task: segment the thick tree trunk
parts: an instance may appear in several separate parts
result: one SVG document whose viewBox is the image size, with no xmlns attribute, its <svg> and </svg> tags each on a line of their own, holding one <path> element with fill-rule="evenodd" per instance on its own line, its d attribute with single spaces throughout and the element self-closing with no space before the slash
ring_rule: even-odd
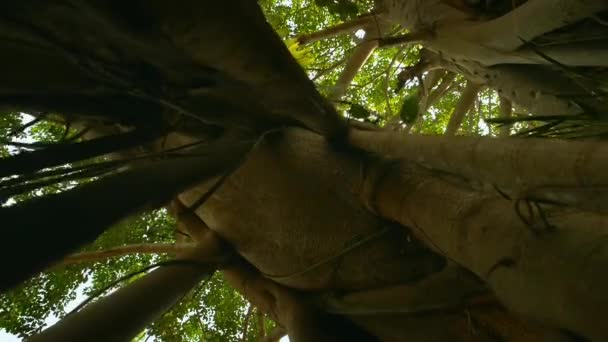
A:
<svg viewBox="0 0 608 342">
<path fill-rule="evenodd" d="M 511 101 L 526 108 L 532 112 L 539 115 L 579 114 L 585 111 L 600 113 L 607 111 L 607 105 L 589 96 L 590 91 L 582 87 L 562 70 L 554 68 L 557 63 L 573 67 L 580 66 L 605 67 L 608 59 L 605 39 L 594 42 L 586 42 L 585 33 L 580 33 L 561 44 L 535 47 L 534 49 L 522 48 L 522 45 L 552 31 L 559 29 L 608 9 L 608 5 L 604 0 L 570 1 L 530 0 L 501 17 L 485 21 L 470 20 L 470 16 L 458 8 L 452 7 L 440 0 L 427 1 L 413 0 L 384 0 L 388 18 L 408 29 L 418 32 L 433 31 L 431 35 L 426 36 L 420 44 L 440 55 L 444 65 L 453 71 L 461 73 L 470 80 L 487 85 Z M 568 89 L 568 96 L 563 96 L 563 89 Z"/>
<path fill-rule="evenodd" d="M 396 220 L 411 229 L 411 234 L 439 254 L 445 255 L 470 269 L 491 285 L 493 291 L 514 311 L 558 327 L 564 327 L 588 336 L 603 337 L 602 325 L 592 319 L 600 316 L 603 297 L 599 281 L 578 305 L 574 302 L 584 294 L 583 290 L 573 292 L 567 289 L 580 279 L 585 286 L 591 286 L 590 274 L 575 273 L 582 261 L 582 253 L 589 252 L 585 244 L 595 240 L 603 234 L 605 224 L 601 217 L 574 211 L 566 216 L 559 210 L 548 218 L 550 224 L 561 227 L 556 233 L 547 233 L 551 239 L 537 238 L 536 229 L 546 229 L 538 219 L 528 227 L 513 208 L 518 201 L 505 199 L 496 193 L 492 195 L 470 189 L 466 181 L 440 172 L 416 168 L 394 173 L 360 154 L 342 155 L 333 151 L 325 142 L 314 135 L 300 130 L 288 130 L 268 143 L 259 145 L 249 159 L 197 213 L 216 231 L 228 241 L 266 277 L 291 287 L 306 289 L 375 289 L 379 290 L 344 298 L 356 298 L 355 303 L 330 301 L 323 305 L 348 314 L 416 311 L 430 307 L 453 308 L 456 302 L 416 302 L 414 291 L 411 302 L 396 300 L 380 302 L 383 293 L 390 298 L 390 291 L 379 289 L 390 285 L 411 284 L 411 288 L 430 289 L 423 284 L 431 274 L 415 279 L 379 278 L 391 270 L 379 256 L 391 254 L 391 246 L 384 246 L 381 253 L 369 248 L 385 240 L 380 239 L 361 251 L 357 248 L 345 254 L 332 254 L 331 249 L 343 252 L 349 243 L 335 237 L 347 231 L 352 234 L 359 229 L 355 224 L 374 224 L 361 216 L 349 221 L 359 210 L 357 203 L 349 201 L 348 215 L 338 204 L 356 192 L 369 209 L 391 220 Z M 370 131 L 366 142 L 360 132 L 352 131 L 351 140 L 363 147 L 376 148 L 372 138 L 386 133 Z M 564 272 L 557 270 L 539 272 L 555 257 L 568 264 Z M 193 203 L 207 187 L 203 185 L 182 195 L 186 203 Z M 361 283 L 349 267 L 354 264 L 365 272 L 366 279 L 374 278 L 375 282 Z M 461 316 L 447 315 L 443 323 L 455 327 L 465 324 Z M 457 139 L 451 139 L 443 148 L 445 152 L 455 154 L 460 147 Z M 537 331 L 538 335 L 553 334 L 551 330 L 525 325 L 521 331 Z M 578 306 L 576 314 L 563 314 L 555 305 Z M 358 252 L 377 260 L 373 266 L 358 261 Z M 400 261 L 393 256 L 392 262 L 403 262 L 400 275 L 405 276 L 404 270 L 415 261 L 411 258 Z M 332 275 L 324 268 L 331 264 L 337 265 L 338 259 L 340 267 Z M 595 272 L 607 261 L 598 255 Z M 473 289 L 463 285 L 464 292 L 453 297 L 469 298 L 465 293 Z M 491 311 L 479 310 L 478 317 L 492 316 Z M 330 183 L 331 191 L 323 190 L 323 195 L 309 189 L 326 189 Z M 552 148 L 562 148 L 551 141 L 542 141 Z M 252 207 L 265 208 L 266 212 L 246 210 Z M 495 322 L 490 330 L 495 331 L 501 325 Z M 529 220 L 530 213 L 523 211 L 524 219 Z M 343 276 L 340 270 L 349 270 L 348 277 Z M 328 258 L 323 255 L 337 255 L 340 259 Z M 567 253 L 571 253 L 573 260 L 564 259 Z M 380 181 L 377 185 L 372 181 L 376 175 Z M 576 275 L 573 279 L 566 275 L 566 271 Z M 353 319 L 364 326 L 366 320 Z M 552 287 L 552 291 L 543 291 L 544 286 Z M 556 221 L 559 216 L 565 219 L 563 223 Z M 348 223 L 337 224 L 332 218 Z M 273 250 L 272 256 L 266 254 L 266 250 Z M 365 302 L 367 296 L 376 300 Z M 319 260 L 330 260 L 319 265 Z M 440 245 L 434 239 L 443 239 Z M 530 296 L 536 299 L 527 303 Z M 593 228 L 583 228 L 593 223 Z"/>
</svg>

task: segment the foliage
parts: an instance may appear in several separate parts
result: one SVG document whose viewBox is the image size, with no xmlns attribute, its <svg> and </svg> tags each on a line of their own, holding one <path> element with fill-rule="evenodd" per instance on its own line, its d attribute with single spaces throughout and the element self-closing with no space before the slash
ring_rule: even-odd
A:
<svg viewBox="0 0 608 342">
<path fill-rule="evenodd" d="M 314 62 L 314 58 L 311 56 L 310 49 L 306 47 L 302 47 L 296 39 L 290 38 L 285 41 L 285 45 L 286 44 L 290 52 L 298 62 L 301 66 L 305 68 Z"/>
</svg>

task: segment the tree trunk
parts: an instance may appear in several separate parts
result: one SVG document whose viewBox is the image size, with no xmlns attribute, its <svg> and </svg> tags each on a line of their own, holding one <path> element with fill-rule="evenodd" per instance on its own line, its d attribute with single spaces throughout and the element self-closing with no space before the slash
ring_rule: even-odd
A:
<svg viewBox="0 0 608 342">
<path fill-rule="evenodd" d="M 293 340 L 342 340 L 358 338 L 395 340 L 488 341 L 499 339 L 518 341 L 557 338 L 559 328 L 601 341 L 608 339 L 605 318 L 608 256 L 605 184 L 608 170 L 604 143 L 509 139 L 403 136 L 380 130 L 351 130 L 314 88 L 265 21 L 255 4 L 248 1 L 206 2 L 183 1 L 177 5 L 162 0 L 125 5 L 70 1 L 71 6 L 27 0 L 1 4 L 0 24 L 9 39 L 2 40 L 4 73 L 11 87 L 0 89 L 2 103 L 60 111 L 97 127 L 108 121 L 112 127 L 135 128 L 158 118 L 171 125 L 172 133 L 166 140 L 146 147 L 157 151 L 199 142 L 203 130 L 223 137 L 189 150 L 186 156 L 134 162 L 120 172 L 74 190 L 0 209 L 0 222 L 19 225 L 18 229 L 6 229 L 5 241 L 29 248 L 16 266 L 8 249 L 0 256 L 4 267 L 2 291 L 96 237 L 110 224 L 142 208 L 162 206 L 175 194 L 196 212 L 177 212 L 179 222 L 196 242 L 203 238 L 202 227 L 207 225 L 239 255 L 239 260 L 224 271 L 228 282 L 287 330 Z M 583 106 L 571 104 L 585 89 L 573 87 L 577 95 L 566 100 L 551 90 L 569 80 L 536 58 L 531 65 L 495 65 L 506 62 L 523 62 L 517 50 L 522 44 L 506 22 L 532 19 L 550 2 L 531 0 L 507 16 L 486 22 L 467 22 L 470 15 L 439 0 L 391 1 L 388 10 L 393 19 L 416 32 L 440 58 L 438 66 L 463 73 L 470 82 L 488 85 L 516 104 L 535 106 L 545 113 L 580 114 Z M 80 339 L 83 335 L 117 340 L 137 332 L 208 272 L 183 265 L 162 268 L 48 330 L 40 338 Z M 520 33 L 530 40 L 573 20 L 607 8 L 604 1 L 590 0 L 577 2 L 558 1 L 550 16 Z M 203 205 L 198 205 L 214 186 L 218 174 L 227 178 Z M 128 315 L 113 329 L 108 328 L 109 319 Z M 547 85 L 532 73 L 553 75 Z M 49 244 L 51 235 L 63 237 L 62 244 Z M 507 44 L 507 51 L 492 45 Z M 36 23 L 34 32 L 26 24 Z"/>
<path fill-rule="evenodd" d="M 71 341 L 129 341 L 161 315 L 168 310 L 184 296 L 205 277 L 211 276 L 217 267 L 214 262 L 220 259 L 223 252 L 219 247 L 217 238 L 210 237 L 205 241 L 201 241 L 197 250 L 183 256 L 182 264 L 161 266 L 133 283 L 128 285 L 66 317 L 54 325 L 27 340 L 34 342 Z"/>
<path fill-rule="evenodd" d="M 5 208 L 0 208 L 0 221 L 5 225 L 18 224 L 18 228 L 7 229 L 5 238 L 13 244 L 30 246 L 30 250 L 22 255 L 19 265 L 14 264 L 11 257 L 13 252 L 4 248 L 0 254 L 5 272 L 0 283 L 0 292 L 10 288 L 85 244 L 91 242 L 110 225 L 129 215 L 147 208 L 156 208 L 169 201 L 175 193 L 197 183 L 206 177 L 214 176 L 239 162 L 254 142 L 248 141 L 231 143 L 227 140 L 217 145 L 213 144 L 184 151 L 185 155 L 137 163 L 124 171 L 78 187 L 72 190 L 24 202 Z M 59 233 L 63 238 L 54 244 L 49 243 Z M 128 197 L 123 194 L 127 188 L 129 192 Z M 192 153 L 194 157 L 187 154 Z"/>
<path fill-rule="evenodd" d="M 297 130 L 288 130 L 282 134 L 281 140 L 259 146 L 249 159 L 197 213 L 216 231 L 227 240 L 266 277 L 291 287 L 306 289 L 374 289 L 400 284 L 417 284 L 430 276 L 381 280 L 380 273 L 389 272 L 385 261 L 377 261 L 371 266 L 358 261 L 358 248 L 328 259 L 322 255 L 333 255 L 326 248 L 343 251 L 348 243 L 334 239 L 344 230 L 353 233 L 356 222 L 363 223 L 363 215 L 348 225 L 332 223 L 331 217 L 339 218 L 343 222 L 360 210 L 354 201 L 348 215 L 336 205 L 350 194 L 358 194 L 369 209 L 390 220 L 396 220 L 404 225 L 402 229 L 423 242 L 438 254 L 445 255 L 472 270 L 491 285 L 501 301 L 514 311 L 558 327 L 565 327 L 587 336 L 604 337 L 601 325 L 592 317 L 599 317 L 603 299 L 598 282 L 585 297 L 585 306 L 573 303 L 585 292 L 567 290 L 573 281 L 582 280 L 585 286 L 591 286 L 590 273 L 580 274 L 568 281 L 563 271 L 539 272 L 551 258 L 558 258 L 569 265 L 566 271 L 574 273 L 583 257 L 573 252 L 588 253 L 590 247 L 584 244 L 596 241 L 605 229 L 602 217 L 576 212 L 563 216 L 559 210 L 549 217 L 550 225 L 557 225 L 556 217 L 567 217 L 556 233 L 547 233 L 559 241 L 537 239 L 535 229 L 548 229 L 539 221 L 534 221 L 531 228 L 521 221 L 514 208 L 515 200 L 506 200 L 498 194 L 490 195 L 470 189 L 465 181 L 436 171 L 405 171 L 395 173 L 359 155 L 340 156 L 312 134 Z M 366 307 L 363 301 L 352 307 L 341 308 L 345 311 L 373 312 L 379 309 L 394 312 L 417 310 L 412 305 L 395 299 L 393 308 Z M 339 271 L 348 269 L 352 263 L 376 280 L 372 283 L 360 283 L 353 270 L 348 272 L 348 279 Z M 392 254 L 388 244 L 379 252 L 367 249 L 385 240 L 380 238 L 368 247 L 363 246 L 367 256 L 379 260 L 380 255 Z M 187 203 L 192 203 L 207 188 L 203 186 L 180 196 Z M 577 314 L 561 314 L 554 305 L 580 305 Z M 390 133 L 369 131 L 369 141 L 359 140 L 361 147 L 375 148 L 372 137 Z M 446 142 L 445 152 L 454 154 L 460 147 L 456 138 Z M 456 327 L 464 323 L 460 317 L 448 315 L 443 323 Z M 526 325 L 522 331 L 537 331 L 539 335 L 554 334 L 552 330 Z M 332 276 L 325 267 L 339 262 L 340 267 Z M 400 274 L 414 262 L 410 257 L 402 263 Z M 354 143 L 364 135 L 354 130 L 350 136 Z M 330 183 L 332 190 L 319 194 L 309 189 L 326 189 Z M 607 261 L 598 255 L 594 270 Z M 246 211 L 253 205 L 267 211 Z M 453 307 L 454 303 L 443 302 L 440 308 Z M 559 142 L 543 141 L 548 147 L 562 148 L 551 144 Z M 596 224 L 589 230 L 583 229 L 587 222 Z M 552 285 L 555 292 L 539 290 Z M 569 253 L 575 259 L 567 261 L 563 256 Z M 446 245 L 437 244 L 436 239 L 444 239 Z M 281 208 L 291 208 L 283 217 Z M 402 181 L 401 174 L 407 174 L 408 182 Z M 491 314 L 481 309 L 480 317 Z M 376 185 L 373 180 L 377 175 L 381 181 Z M 520 285 L 509 283 L 519 278 Z M 410 219 L 411 212 L 408 206 L 417 214 Z M 272 256 L 266 254 L 266 250 L 273 250 Z M 318 257 L 303 260 L 312 254 Z M 527 305 L 530 296 L 536 299 Z M 500 225 L 495 222 L 497 217 L 501 218 Z M 391 263 L 399 261 L 393 255 Z M 564 286 L 553 286 L 557 281 Z M 447 216 L 435 214 L 442 211 Z M 319 264 L 319 259 L 329 261 Z M 304 226 L 296 225 L 303 220 Z"/>
<path fill-rule="evenodd" d="M 480 85 L 471 82 L 467 82 L 467 84 L 461 94 L 457 104 L 452 113 L 445 132 L 444 135 L 448 136 L 452 136 L 456 134 L 462 123 L 466 115 L 474 106 L 475 101 L 480 90 Z"/>
</svg>

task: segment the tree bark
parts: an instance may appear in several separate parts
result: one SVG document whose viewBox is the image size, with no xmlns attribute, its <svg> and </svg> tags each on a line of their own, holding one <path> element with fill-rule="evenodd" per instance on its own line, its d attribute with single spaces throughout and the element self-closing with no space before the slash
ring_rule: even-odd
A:
<svg viewBox="0 0 608 342">
<path fill-rule="evenodd" d="M 361 195 L 369 207 L 383 217 L 397 221 L 406 226 L 414 228 L 414 234 L 432 248 L 470 270 L 486 281 L 500 300 L 512 311 L 556 327 L 563 327 L 595 340 L 608 339 L 608 329 L 603 322 L 608 301 L 602 290 L 608 286 L 608 277 L 599 275 L 608 265 L 608 245 L 602 237 L 608 232 L 608 220 L 604 217 L 594 219 L 592 214 L 585 215 L 596 224 L 591 227 L 570 211 L 557 208 L 538 207 L 503 198 L 499 195 L 486 195 L 480 194 L 440 174 L 407 164 L 401 164 L 370 172 L 369 189 Z M 530 206 L 528 210 L 519 211 L 519 205 Z M 560 268 L 549 266 L 558 263 Z"/>
<path fill-rule="evenodd" d="M 4 274 L 0 283 L 0 291 L 4 291 L 63 257 L 70 252 L 86 243 L 91 242 L 108 227 L 119 220 L 146 208 L 155 208 L 167 202 L 178 192 L 208 177 L 216 175 L 236 165 L 252 146 L 252 141 L 233 141 L 228 140 L 186 151 L 184 156 L 143 163 L 121 173 L 64 192 L 19 203 L 6 208 L 0 208 L 0 222 L 16 226 L 6 231 L 5 238 L 15 244 L 31 246 L 29 251 L 21 256 L 18 266 L 13 263 L 12 251 L 5 249 L 0 253 Z M 54 239 L 59 233 L 61 240 Z M 119 193 L 128 190 L 128 195 Z"/>
<path fill-rule="evenodd" d="M 512 117 L 513 108 L 511 101 L 501 96 L 499 99 L 500 99 L 500 110 L 501 118 L 508 119 Z M 500 126 L 499 135 L 501 137 L 507 137 L 510 135 L 510 131 L 512 126 L 512 124 L 506 123 Z"/>
<path fill-rule="evenodd" d="M 143 144 L 159 137 L 162 133 L 157 129 L 150 130 L 140 129 L 131 132 L 103 137 L 78 143 L 59 143 L 46 148 L 31 152 L 25 152 L 9 157 L 0 159 L 0 177 L 32 173 L 45 168 L 66 164 L 118 151 Z"/>
<path fill-rule="evenodd" d="M 378 38 L 382 37 L 383 31 L 389 27 L 384 20 L 379 22 L 375 21 L 368 24 L 365 28 L 366 35 L 365 40 L 356 47 L 347 62 L 345 67 L 328 96 L 329 99 L 335 101 L 339 101 L 346 93 L 348 87 L 352 82 L 359 71 L 368 59 L 379 45 Z"/>
<path fill-rule="evenodd" d="M 348 33 L 364 27 L 381 17 L 381 14 L 376 14 L 372 13 L 362 15 L 355 19 L 332 26 L 313 33 L 299 35 L 296 38 L 299 44 L 303 45 L 310 44 L 317 41 L 333 37 L 344 33 Z"/>
<path fill-rule="evenodd" d="M 320 311 L 304 299 L 300 293 L 291 289 L 282 286 L 264 277 L 254 268 L 243 260 L 223 269 L 225 280 L 245 297 L 254 306 L 259 310 L 266 313 L 285 328 L 289 334 L 291 341 L 323 341 L 350 340 L 354 338 L 363 341 L 376 341 L 373 337 L 358 329 L 351 323 L 341 318 L 328 316 Z M 182 222 L 187 230 L 193 232 L 199 231 L 199 234 L 192 234 L 196 241 L 202 232 L 211 233 L 204 221 L 197 217 L 190 211 L 181 211 Z M 181 206 L 179 201 L 176 205 Z"/>
<path fill-rule="evenodd" d="M 511 138 L 507 140 L 488 137 L 460 137 L 448 139 L 436 136 L 406 135 L 388 131 L 376 132 L 353 130 L 350 135 L 350 142 L 355 146 L 387 156 L 410 161 L 434 169 L 457 175 L 471 181 L 469 185 L 478 189 L 496 193 L 497 189 L 515 199 L 537 198 L 566 205 L 578 206 L 595 211 L 605 211 L 601 194 L 605 192 L 604 184 L 608 184 L 608 165 L 602 157 L 608 147 L 603 142 L 589 141 L 568 141 L 552 139 L 521 139 Z M 597 199 L 592 202 L 581 201 L 587 196 Z M 545 165 L 559 165 L 560 167 L 549 168 Z"/>
<path fill-rule="evenodd" d="M 143 244 L 137 244 L 120 246 L 101 250 L 84 252 L 69 255 L 60 262 L 59 266 L 77 263 L 101 261 L 109 258 L 137 253 L 158 254 L 168 254 L 174 256 L 179 253 L 183 253 L 195 247 L 195 245 L 190 243 L 180 243 L 176 244 L 170 243 L 145 243 Z"/>
<path fill-rule="evenodd" d="M 466 115 L 471 109 L 473 106 L 481 87 L 480 85 L 473 83 L 469 81 L 462 92 L 457 104 L 452 113 L 445 132 L 444 135 L 448 136 L 452 136 L 456 134 L 462 123 Z"/>
</svg>

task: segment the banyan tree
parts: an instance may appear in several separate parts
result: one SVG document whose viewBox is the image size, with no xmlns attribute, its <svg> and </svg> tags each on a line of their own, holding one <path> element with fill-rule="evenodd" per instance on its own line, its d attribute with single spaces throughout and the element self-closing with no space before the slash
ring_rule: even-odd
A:
<svg viewBox="0 0 608 342">
<path fill-rule="evenodd" d="M 72 265 L 133 255 L 162 255 L 161 262 L 138 265 L 140 273 L 79 307 L 53 325 L 28 337 L 30 341 L 131 341 L 181 300 L 193 300 L 192 291 L 212 292 L 205 284 L 216 273 L 249 304 L 238 339 L 273 341 L 287 334 L 292 341 L 608 341 L 608 284 L 608 146 L 603 139 L 608 131 L 608 2 L 604 0 L 274 0 L 178 1 L 20 0 L 0 3 L 0 52 L 3 156 L 0 160 L 1 225 L 3 238 L 0 319 L 4 328 L 30 305 L 10 301 L 35 289 L 41 279 L 54 288 L 65 286 L 52 273 Z M 128 244 L 150 234 L 123 224 L 135 216 L 161 208 L 175 221 L 169 236 L 146 243 Z M 54 133 L 44 139 L 25 134 L 42 123 Z M 104 240 L 109 228 L 123 225 L 122 241 Z M 51 300 L 52 287 L 34 297 Z M 77 271 L 79 282 L 91 273 Z M 189 313 L 174 322 L 184 322 L 195 314 Z"/>
</svg>

